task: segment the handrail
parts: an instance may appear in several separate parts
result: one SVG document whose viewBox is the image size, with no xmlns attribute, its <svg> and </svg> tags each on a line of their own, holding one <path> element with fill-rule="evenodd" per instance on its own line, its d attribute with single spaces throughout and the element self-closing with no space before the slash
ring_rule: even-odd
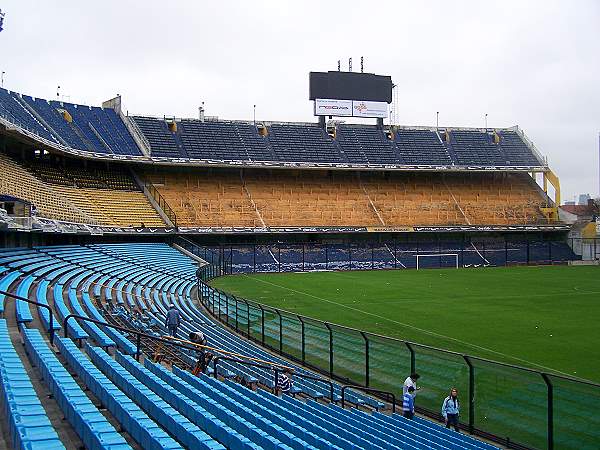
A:
<svg viewBox="0 0 600 450">
<path fill-rule="evenodd" d="M 221 360 L 227 360 L 244 365 L 272 370 L 274 371 L 274 376 L 275 380 L 274 384 L 274 388 L 276 388 L 278 384 L 278 378 L 279 372 L 282 368 L 291 372 L 293 372 L 295 377 L 321 382 L 328 384 L 330 389 L 330 399 L 332 403 L 335 402 L 334 386 L 332 382 L 326 379 L 296 372 L 294 368 L 275 363 L 269 362 L 267 361 L 268 365 L 249 362 L 223 356 L 218 356 L 213 359 L 213 365 L 214 377 L 217 378 L 218 374 L 218 362 Z"/>
<path fill-rule="evenodd" d="M 94 324 L 116 329 L 125 332 L 136 335 L 136 360 L 139 360 L 141 353 L 141 339 L 142 337 L 161 342 L 190 350 L 195 350 L 195 348 L 179 343 L 171 341 L 162 337 L 158 337 L 133 329 L 112 324 L 105 321 L 101 321 L 85 316 L 74 314 L 68 314 L 63 320 L 64 338 L 68 338 L 68 320 L 72 318 L 75 319 L 94 323 Z"/>
<path fill-rule="evenodd" d="M 221 353 L 225 355 L 231 355 L 260 363 L 269 364 L 276 366 L 279 366 L 283 368 L 290 368 L 282 364 L 275 363 L 257 358 L 251 357 L 241 354 L 224 350 L 217 348 L 205 345 L 199 344 L 189 341 L 177 338 L 170 336 L 165 336 L 165 339 L 172 341 L 176 341 L 188 344 L 197 348 L 201 348 L 207 350 L 212 350 Z M 224 356 L 220 358 L 225 358 Z"/>
<path fill-rule="evenodd" d="M 94 324 L 116 329 L 125 332 L 136 335 L 136 358 L 139 359 L 140 351 L 141 337 L 147 338 L 190 350 L 196 351 L 200 348 L 238 357 L 273 365 L 283 368 L 290 368 L 287 366 L 255 358 L 249 357 L 244 355 L 209 346 L 204 345 L 181 339 L 170 336 L 165 336 L 157 337 L 134 329 L 112 324 L 105 321 L 101 321 L 85 316 L 74 314 L 69 314 L 63 319 L 64 337 L 67 338 L 69 333 L 67 325 L 70 318 L 75 319 L 94 323 Z M 220 356 L 221 359 L 225 358 L 232 359 L 226 356 Z"/>
<path fill-rule="evenodd" d="M 177 228 L 177 218 L 176 214 L 155 186 L 149 181 L 145 181 L 144 186 L 162 209 L 173 224 L 174 227 Z"/>
<path fill-rule="evenodd" d="M 50 342 L 53 346 L 54 336 L 54 321 L 52 309 L 49 305 L 35 301 L 7 292 L 0 290 L 0 294 L 1 294 L 7 297 L 22 301 L 39 306 L 47 309 L 49 313 L 49 326 Z"/>
<path fill-rule="evenodd" d="M 351 389 L 360 390 L 369 393 L 374 393 L 385 394 L 392 397 L 392 412 L 395 413 L 396 411 L 396 399 L 395 395 L 391 392 L 362 386 L 358 385 L 343 385 L 341 388 L 341 407 L 344 408 L 345 404 L 345 393 L 346 389 Z"/>
</svg>

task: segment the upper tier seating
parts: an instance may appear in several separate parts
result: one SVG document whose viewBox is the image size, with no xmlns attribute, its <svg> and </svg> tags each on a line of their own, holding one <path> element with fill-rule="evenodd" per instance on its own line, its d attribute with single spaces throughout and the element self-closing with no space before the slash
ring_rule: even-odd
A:
<svg viewBox="0 0 600 450">
<path fill-rule="evenodd" d="M 341 125 L 337 128 L 336 139 L 349 162 L 360 164 L 399 164 L 400 162 L 397 156 L 392 142 L 384 135 L 383 131 L 374 127 L 349 126 Z"/>
<path fill-rule="evenodd" d="M 23 94 L 22 99 L 41 116 L 48 126 L 64 140 L 68 146 L 77 149 L 90 150 L 94 149 L 85 141 L 81 132 L 77 129 L 73 123 L 67 122 L 63 116 L 53 104 L 44 99 L 36 99 Z"/>
<path fill-rule="evenodd" d="M 268 138 L 277 160 L 294 162 L 337 163 L 346 162 L 335 143 L 325 131 L 317 126 L 281 124 L 273 124 L 268 128 L 269 132 Z"/>
<path fill-rule="evenodd" d="M 205 159 L 259 161 L 271 160 L 271 156 L 267 149 L 265 141 L 258 133 L 255 127 L 249 124 L 218 122 L 209 121 L 203 122 L 196 120 L 182 120 L 178 125 L 178 132 L 189 156 L 193 158 Z"/>
<path fill-rule="evenodd" d="M 406 164 L 427 165 L 449 165 L 453 162 L 447 150 L 441 141 L 438 134 L 434 131 L 426 130 L 418 130 L 398 129 L 395 134 L 395 142 L 398 148 L 402 162 Z"/>
<path fill-rule="evenodd" d="M 149 143 L 152 156 L 163 157 L 179 158 L 183 156 L 175 139 L 173 134 L 169 129 L 166 122 L 164 120 L 141 116 L 134 116 L 129 119 L 134 121 Z"/>
<path fill-rule="evenodd" d="M 53 101 L 49 103 L 55 109 L 65 108 L 73 118 L 72 125 L 78 128 L 87 140 L 86 144 L 92 144 L 91 151 L 111 153 L 121 155 L 129 155 L 140 156 L 141 152 L 122 121 L 115 111 L 109 108 L 105 109 L 97 107 L 91 107 L 84 105 L 78 105 Z"/>
<path fill-rule="evenodd" d="M 171 131 L 165 120 L 134 115 L 133 119 L 150 144 L 152 156 L 179 158 L 184 157 L 203 159 L 254 161 L 269 161 L 273 159 L 265 139 L 259 135 L 256 127 L 250 124 L 241 122 L 224 122 L 208 121 L 202 122 L 198 120 L 186 119 L 177 122 L 177 131 Z"/>
<path fill-rule="evenodd" d="M 141 152 L 121 119 L 114 110 L 34 98 L 0 89 L 0 113 L 12 122 L 22 126 L 53 142 L 63 144 L 76 149 L 100 153 L 107 153 L 119 155 L 129 155 L 140 156 Z M 70 122 L 65 117 L 64 110 L 72 117 Z"/>
<path fill-rule="evenodd" d="M 450 133 L 450 145 L 456 157 L 458 165 L 482 165 L 503 166 L 507 165 L 506 157 L 501 150 L 499 146 L 493 142 L 493 138 L 492 134 L 475 131 L 452 130 Z"/>
<path fill-rule="evenodd" d="M 7 91 L 6 89 L 0 88 L 0 115 L 7 120 L 32 132 L 42 137 L 55 143 L 59 143 L 59 141 L 27 108 L 25 104 L 17 93 Z"/>
<path fill-rule="evenodd" d="M 541 164 L 518 134 L 513 131 L 504 130 L 498 133 L 500 137 L 500 147 L 506 156 L 507 165 L 514 165 L 533 166 Z"/>
<path fill-rule="evenodd" d="M 540 166 L 546 164 L 539 160 L 517 132 L 512 130 L 497 131 L 499 142 L 494 144 L 494 132 L 449 129 L 449 141 L 443 143 L 435 130 L 415 129 L 392 129 L 393 140 L 388 139 L 384 131 L 373 126 L 342 124 L 337 126 L 335 140 L 316 124 L 277 123 L 266 126 L 267 137 L 260 136 L 255 123 L 189 119 L 161 119 L 143 116 L 134 116 L 126 119 L 141 132 L 150 147 L 151 156 L 155 157 L 252 162 L 277 162 L 345 164 L 496 166 Z M 142 156 L 141 152 L 122 119 L 114 110 L 40 99 L 0 89 L 0 116 L 54 143 L 86 151 L 113 155 Z M 169 125 L 174 122 L 172 132 Z"/>
</svg>

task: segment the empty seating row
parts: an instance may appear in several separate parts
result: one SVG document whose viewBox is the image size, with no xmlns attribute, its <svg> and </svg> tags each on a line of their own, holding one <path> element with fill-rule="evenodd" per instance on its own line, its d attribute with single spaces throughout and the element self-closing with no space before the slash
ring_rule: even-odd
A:
<svg viewBox="0 0 600 450">
<path fill-rule="evenodd" d="M 402 162 L 410 165 L 414 164 L 419 165 L 447 165 L 452 164 L 452 159 L 444 145 L 437 131 L 422 130 L 398 129 L 395 133 L 395 143 L 401 156 Z"/>
<path fill-rule="evenodd" d="M 384 134 L 382 130 L 371 127 L 347 126 L 343 125 L 337 129 L 336 135 L 336 139 L 349 162 L 361 164 L 400 164 L 402 163 L 395 150 L 393 144 Z"/>
<path fill-rule="evenodd" d="M 3 318 L 0 322 L 0 407 L 7 422 L 10 436 L 10 442 L 15 449 L 65 449 L 61 442 L 44 409 L 35 391 L 30 379 L 20 358 L 12 345 L 6 322 Z"/>
<path fill-rule="evenodd" d="M 29 202 L 36 208 L 37 216 L 47 218 L 79 223 L 126 227 L 130 226 L 163 227 L 165 223 L 146 197 L 137 186 L 128 172 L 121 169 L 109 170 L 97 168 L 87 170 L 73 166 L 62 167 L 49 159 L 32 160 L 27 163 L 30 171 L 20 163 L 6 155 L 0 153 L 0 191 Z"/>
<path fill-rule="evenodd" d="M 529 175 L 516 173 L 461 173 L 445 174 L 422 172 L 365 173 L 279 170 L 271 171 L 246 169 L 242 175 L 236 171 L 212 170 L 145 172 L 143 177 L 153 183 L 177 215 L 179 226 L 242 227 L 331 226 L 415 226 L 472 225 L 511 225 L 547 222 L 539 209 L 550 203 Z"/>
<path fill-rule="evenodd" d="M 126 431 L 145 449 L 178 449 L 182 447 L 148 416 L 141 408 L 113 383 L 79 350 L 71 340 L 62 338 L 57 338 L 57 347 L 70 367 L 92 392 L 121 424 Z"/>
<path fill-rule="evenodd" d="M 86 349 L 92 361 L 114 384 L 131 397 L 155 420 L 164 424 L 167 429 L 187 448 L 209 449 L 223 448 L 221 445 L 172 407 L 156 393 L 143 383 L 130 375 L 128 371 L 102 350 L 86 345 Z"/>
<path fill-rule="evenodd" d="M 33 362 L 39 369 L 45 382 L 53 395 L 67 420 L 80 437 L 86 447 L 90 449 L 98 449 L 109 448 L 115 450 L 122 450 L 131 448 L 123 437 L 100 412 L 65 368 L 59 361 L 47 344 L 39 330 L 22 328 L 23 335 L 26 349 Z"/>
</svg>

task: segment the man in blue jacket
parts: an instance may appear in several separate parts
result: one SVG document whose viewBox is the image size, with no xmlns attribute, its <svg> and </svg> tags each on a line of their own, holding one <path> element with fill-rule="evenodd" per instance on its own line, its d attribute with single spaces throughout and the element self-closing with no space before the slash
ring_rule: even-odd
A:
<svg viewBox="0 0 600 450">
<path fill-rule="evenodd" d="M 403 394 L 403 407 L 402 405 L 403 412 L 403 416 L 409 419 L 413 419 L 414 415 L 414 394 L 415 388 L 412 386 L 408 386 L 406 393 Z"/>
<path fill-rule="evenodd" d="M 458 393 L 456 388 L 452 388 L 449 396 L 445 398 L 442 407 L 441 411 L 445 421 L 446 428 L 453 426 L 456 431 L 459 432 L 459 424 L 458 420 L 459 416 L 460 404 L 457 396 Z"/>
<path fill-rule="evenodd" d="M 177 337 L 177 329 L 180 324 L 181 320 L 181 316 L 179 311 L 178 311 L 173 303 L 171 303 L 169 309 L 166 314 L 165 324 L 168 329 L 170 336 Z"/>
</svg>

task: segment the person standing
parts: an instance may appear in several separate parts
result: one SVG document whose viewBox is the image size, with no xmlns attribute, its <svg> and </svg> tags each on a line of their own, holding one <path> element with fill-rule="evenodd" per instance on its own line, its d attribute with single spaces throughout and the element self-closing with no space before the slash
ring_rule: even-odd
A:
<svg viewBox="0 0 600 450">
<path fill-rule="evenodd" d="M 415 389 L 413 386 L 409 386 L 405 393 L 403 395 L 403 405 L 402 403 L 403 416 L 408 419 L 413 419 L 414 415 L 414 393 Z"/>
<path fill-rule="evenodd" d="M 165 324 L 168 329 L 169 335 L 173 337 L 177 337 L 177 329 L 180 324 L 181 320 L 181 315 L 173 303 L 171 303 L 169 309 L 166 314 L 166 319 Z"/>
<path fill-rule="evenodd" d="M 455 431 L 459 432 L 459 424 L 458 420 L 459 416 L 460 405 L 458 397 L 458 392 L 456 388 L 452 388 L 449 396 L 445 398 L 442 407 L 441 411 L 447 428 L 454 427 Z"/>
<path fill-rule="evenodd" d="M 417 392 L 416 391 L 420 389 L 417 385 L 417 381 L 420 377 L 419 373 L 414 372 L 408 377 L 407 377 L 404 383 L 403 388 L 403 395 L 407 393 L 408 389 L 413 386 L 413 397 L 415 397 Z"/>
</svg>

